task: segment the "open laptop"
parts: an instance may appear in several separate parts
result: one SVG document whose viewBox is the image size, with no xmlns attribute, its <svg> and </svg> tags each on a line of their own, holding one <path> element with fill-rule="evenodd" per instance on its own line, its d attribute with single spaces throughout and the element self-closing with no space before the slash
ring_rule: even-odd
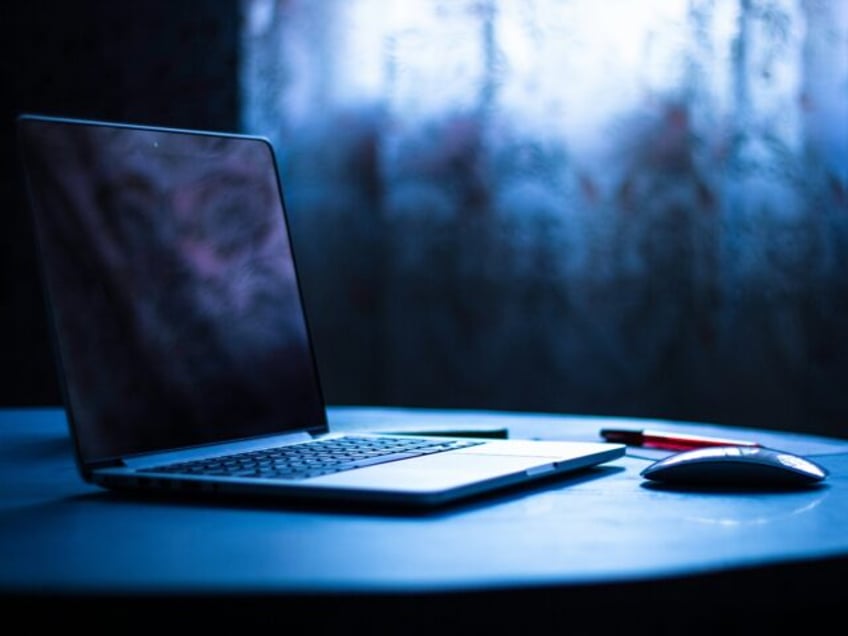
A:
<svg viewBox="0 0 848 636">
<path fill-rule="evenodd" d="M 107 488 L 273 497 L 432 506 L 547 476 L 591 467 L 623 456 L 622 444 L 455 438 L 382 434 L 344 434 L 330 430 L 302 299 L 286 217 L 283 192 L 272 144 L 264 137 L 23 114 L 17 123 L 58 372 L 81 478 Z"/>
</svg>

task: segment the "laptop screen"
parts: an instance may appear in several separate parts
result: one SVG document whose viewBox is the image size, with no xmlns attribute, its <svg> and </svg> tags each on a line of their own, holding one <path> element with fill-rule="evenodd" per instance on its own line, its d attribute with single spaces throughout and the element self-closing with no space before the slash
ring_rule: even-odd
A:
<svg viewBox="0 0 848 636">
<path fill-rule="evenodd" d="M 281 432 L 326 427 L 325 413 L 288 235 L 283 199 L 272 149 L 263 138 L 39 118 L 19 117 L 20 136 L 66 407 L 77 436 L 78 451 L 83 462 Z"/>
</svg>

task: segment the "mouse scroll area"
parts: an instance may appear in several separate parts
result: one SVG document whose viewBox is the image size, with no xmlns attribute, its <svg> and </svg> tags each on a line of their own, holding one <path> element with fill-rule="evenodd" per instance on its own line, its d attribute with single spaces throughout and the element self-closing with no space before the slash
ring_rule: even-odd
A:
<svg viewBox="0 0 848 636">
<path fill-rule="evenodd" d="M 647 479 L 669 485 L 686 486 L 732 488 L 783 488 L 812 486 L 825 479 L 828 474 L 825 468 L 807 458 L 783 451 L 761 447 L 726 446 L 705 448 L 680 452 L 655 462 L 644 469 L 640 475 Z"/>
</svg>

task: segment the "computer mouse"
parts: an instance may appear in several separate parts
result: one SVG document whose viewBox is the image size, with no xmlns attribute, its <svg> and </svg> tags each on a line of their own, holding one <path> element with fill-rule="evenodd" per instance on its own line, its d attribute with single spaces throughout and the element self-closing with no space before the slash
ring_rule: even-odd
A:
<svg viewBox="0 0 848 636">
<path fill-rule="evenodd" d="M 666 457 L 653 463 L 641 471 L 641 477 L 668 485 L 683 486 L 733 488 L 785 488 L 809 486 L 824 480 L 828 475 L 828 471 L 817 463 L 798 455 L 766 447 L 719 446 L 683 451 Z"/>
</svg>

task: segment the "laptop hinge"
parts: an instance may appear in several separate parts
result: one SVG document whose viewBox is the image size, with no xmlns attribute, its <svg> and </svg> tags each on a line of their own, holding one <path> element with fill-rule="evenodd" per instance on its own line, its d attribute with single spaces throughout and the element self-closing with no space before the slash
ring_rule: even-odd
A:
<svg viewBox="0 0 848 636">
<path fill-rule="evenodd" d="M 311 439 L 309 434 L 302 432 L 297 432 L 250 439 L 218 443 L 198 447 L 179 450 L 151 453 L 139 456 L 126 457 L 117 465 L 137 469 L 172 462 L 185 461 L 220 456 L 222 452 L 231 453 L 243 452 L 273 446 L 279 446 Z"/>
</svg>

